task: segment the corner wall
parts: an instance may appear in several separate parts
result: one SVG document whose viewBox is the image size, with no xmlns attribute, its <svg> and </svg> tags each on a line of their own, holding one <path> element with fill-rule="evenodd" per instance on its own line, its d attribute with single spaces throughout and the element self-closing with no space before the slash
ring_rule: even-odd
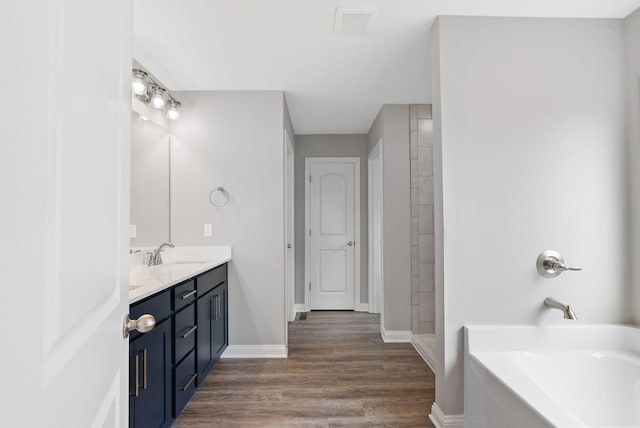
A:
<svg viewBox="0 0 640 428">
<path fill-rule="evenodd" d="M 640 324 L 640 263 L 633 262 L 640 260 L 640 121 L 640 8 L 624 20 L 625 32 L 627 68 L 626 72 L 627 84 L 627 108 L 628 128 L 627 132 L 629 160 L 628 168 L 629 172 L 629 196 L 631 240 L 631 249 L 629 259 L 631 268 L 630 289 L 632 308 L 633 320 L 635 324 Z"/>
<path fill-rule="evenodd" d="M 391 331 L 411 332 L 411 254 L 410 147 L 409 105 L 388 105 L 383 105 L 368 133 L 368 143 L 370 152 L 381 138 L 382 139 L 383 171 L 383 266 L 384 287 L 383 292 L 384 305 L 382 317 L 384 330 Z"/>
<path fill-rule="evenodd" d="M 436 403 L 446 415 L 463 414 L 463 324 L 545 324 L 566 323 L 557 311 L 543 309 L 544 297 L 553 296 L 572 305 L 582 324 L 627 322 L 630 316 L 625 311 L 627 265 L 626 260 L 625 93 L 625 58 L 622 20 L 440 17 L 433 31 L 435 149 L 436 159 L 436 211 L 436 292 L 439 304 L 436 323 L 440 352 L 436 373 Z M 536 273 L 535 262 L 539 252 L 552 248 L 564 255 L 568 264 L 583 266 L 583 272 L 568 272 L 553 280 L 545 279 Z"/>
<path fill-rule="evenodd" d="M 286 323 L 284 303 L 284 171 L 283 148 L 284 100 L 282 91 L 195 91 L 174 93 L 182 103 L 181 119 L 174 124 L 171 148 L 171 218 L 173 242 L 178 245 L 231 245 L 233 257 L 229 271 L 229 345 L 278 345 L 284 353 L 286 342 Z M 219 208 L 209 204 L 209 191 L 221 185 L 229 192 L 230 198 L 227 206 Z M 206 222 L 213 224 L 213 238 L 203 237 L 203 226 Z"/>
</svg>

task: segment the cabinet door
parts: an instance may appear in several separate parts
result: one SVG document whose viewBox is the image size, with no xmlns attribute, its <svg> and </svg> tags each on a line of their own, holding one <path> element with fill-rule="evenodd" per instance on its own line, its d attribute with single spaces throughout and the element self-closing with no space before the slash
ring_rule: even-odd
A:
<svg viewBox="0 0 640 428">
<path fill-rule="evenodd" d="M 228 303 L 227 282 L 219 286 L 213 291 L 214 299 L 213 342 L 213 346 L 214 360 L 217 361 L 225 350 L 228 344 Z"/>
<path fill-rule="evenodd" d="M 130 344 L 130 427 L 141 428 L 157 428 L 170 426 L 172 422 L 171 413 L 171 321 L 165 321 L 156 326 L 151 332 L 142 335 Z"/>
<path fill-rule="evenodd" d="M 198 374 L 197 381 L 200 386 L 206 375 L 213 365 L 214 361 L 213 342 L 213 328 L 215 304 L 214 292 L 209 292 L 198 299 L 197 304 L 197 370 Z"/>
</svg>

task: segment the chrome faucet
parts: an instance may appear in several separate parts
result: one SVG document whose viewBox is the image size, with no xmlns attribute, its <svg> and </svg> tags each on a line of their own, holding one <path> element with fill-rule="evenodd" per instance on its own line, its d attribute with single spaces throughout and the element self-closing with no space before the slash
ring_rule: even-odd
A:
<svg viewBox="0 0 640 428">
<path fill-rule="evenodd" d="M 573 320 L 577 320 L 577 317 L 569 305 L 566 305 L 550 297 L 546 297 L 544 301 L 544 306 L 548 308 L 553 308 L 558 309 L 562 311 L 565 319 Z"/>
<path fill-rule="evenodd" d="M 155 266 L 160 264 L 164 264 L 161 256 L 161 251 L 162 251 L 164 247 L 169 247 L 174 249 L 175 245 L 169 242 L 165 242 L 158 247 L 151 256 L 148 263 L 148 266 Z"/>
</svg>

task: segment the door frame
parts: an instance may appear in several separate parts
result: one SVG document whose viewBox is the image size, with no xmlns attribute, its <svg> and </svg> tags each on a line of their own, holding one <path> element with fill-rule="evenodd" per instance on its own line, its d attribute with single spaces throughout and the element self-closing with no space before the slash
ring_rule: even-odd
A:
<svg viewBox="0 0 640 428">
<path fill-rule="evenodd" d="M 289 323 L 294 320 L 296 315 L 295 304 L 295 229 L 294 225 L 295 217 L 295 190 L 294 186 L 295 168 L 295 148 L 286 129 L 285 128 L 283 133 L 284 179 L 284 233 L 285 287 L 285 309 L 286 319 Z M 288 342 L 288 329 L 285 322 L 285 342 Z M 292 253 L 293 262 L 288 264 L 289 253 Z M 291 244 L 291 248 L 287 247 Z"/>
<path fill-rule="evenodd" d="M 355 243 L 354 260 L 354 311 L 362 311 L 361 306 L 367 306 L 360 303 L 360 247 L 361 243 L 360 234 L 360 157 L 305 157 L 305 230 L 304 234 L 305 238 L 305 260 L 304 303 L 306 312 L 310 312 L 310 296 L 309 289 L 310 279 L 309 275 L 310 257 L 310 243 L 308 230 L 310 229 L 310 182 L 308 178 L 310 177 L 310 168 L 313 163 L 318 162 L 349 163 L 354 165 L 354 239 Z"/>
<path fill-rule="evenodd" d="M 383 183 L 382 179 L 383 173 L 383 153 L 382 149 L 383 141 L 381 137 L 368 155 L 368 262 L 368 309 L 369 313 L 383 313 L 383 302 L 382 295 L 384 287 L 383 238 Z M 379 229 L 380 242 L 379 277 L 379 287 L 376 288 L 373 280 L 374 276 L 374 253 L 375 245 L 373 237 L 374 233 L 374 228 L 373 213 L 375 208 L 373 204 L 373 195 L 377 191 L 379 195 Z M 374 177 L 372 167 L 375 162 L 379 162 L 379 177 Z"/>
</svg>

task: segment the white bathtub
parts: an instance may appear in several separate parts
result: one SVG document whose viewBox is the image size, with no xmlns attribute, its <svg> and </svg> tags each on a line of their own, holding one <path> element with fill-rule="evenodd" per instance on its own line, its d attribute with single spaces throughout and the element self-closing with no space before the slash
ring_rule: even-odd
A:
<svg viewBox="0 0 640 428">
<path fill-rule="evenodd" d="M 465 427 L 476 428 L 608 427 L 640 427 L 640 329 L 621 325 L 569 325 L 565 326 L 465 326 L 464 392 L 465 396 Z"/>
</svg>

